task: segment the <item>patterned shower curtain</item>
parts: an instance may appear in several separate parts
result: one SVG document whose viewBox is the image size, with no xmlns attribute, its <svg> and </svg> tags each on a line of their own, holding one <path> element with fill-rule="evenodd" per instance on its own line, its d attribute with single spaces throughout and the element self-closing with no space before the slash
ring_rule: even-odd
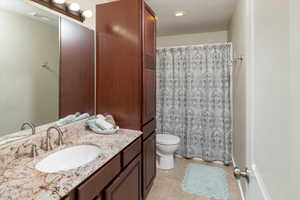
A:
<svg viewBox="0 0 300 200">
<path fill-rule="evenodd" d="M 227 164 L 231 163 L 232 139 L 231 106 L 231 70 L 232 60 L 231 53 L 232 46 L 229 42 L 225 44 L 215 44 L 179 47 L 159 48 L 157 51 L 157 134 L 172 134 L 180 137 L 181 141 L 180 147 L 177 153 L 185 157 L 198 157 L 208 161 L 221 161 Z"/>
</svg>

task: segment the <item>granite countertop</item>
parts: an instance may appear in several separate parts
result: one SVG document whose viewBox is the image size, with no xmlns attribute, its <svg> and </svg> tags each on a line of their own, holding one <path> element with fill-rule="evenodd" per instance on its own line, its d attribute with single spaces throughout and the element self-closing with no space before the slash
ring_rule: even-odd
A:
<svg viewBox="0 0 300 200">
<path fill-rule="evenodd" d="M 64 145 L 60 147 L 56 147 L 53 151 L 49 152 L 43 151 L 44 138 L 42 138 L 46 133 L 40 135 L 39 139 L 31 139 L 21 144 L 18 148 L 14 147 L 7 148 L 5 151 L 12 154 L 13 158 L 6 162 L 4 157 L 0 158 L 0 163 L 5 163 L 0 170 L 0 200 L 25 200 L 29 199 L 36 200 L 58 200 L 68 194 L 71 190 L 75 188 L 87 178 L 100 168 L 142 134 L 143 132 L 124 129 L 120 129 L 116 134 L 108 135 L 98 135 L 84 127 L 85 123 L 78 123 L 70 126 L 62 128 L 64 135 Z M 66 171 L 62 171 L 54 173 L 43 173 L 35 169 L 35 164 L 50 154 L 71 146 L 77 145 L 79 144 L 90 144 L 98 146 L 102 151 L 100 155 L 93 161 L 76 169 Z M 39 144 L 39 156 L 34 159 L 28 156 L 28 147 L 33 143 Z M 10 154 L 4 154 L 7 156 Z"/>
</svg>

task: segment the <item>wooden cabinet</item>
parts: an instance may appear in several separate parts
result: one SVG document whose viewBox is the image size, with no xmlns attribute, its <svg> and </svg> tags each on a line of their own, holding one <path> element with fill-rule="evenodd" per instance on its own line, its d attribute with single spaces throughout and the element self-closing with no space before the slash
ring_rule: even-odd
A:
<svg viewBox="0 0 300 200">
<path fill-rule="evenodd" d="M 143 189 L 144 197 L 145 195 L 146 197 L 150 190 L 154 179 L 156 175 L 156 137 L 155 133 L 152 133 L 152 135 L 146 139 L 143 143 Z"/>
<path fill-rule="evenodd" d="M 154 13 L 148 5 L 142 0 L 121 0 L 97 5 L 96 12 L 97 51 L 96 56 L 97 61 L 96 70 L 96 107 L 97 113 L 109 113 L 113 115 L 118 125 L 122 128 L 126 128 L 138 130 L 143 130 L 142 161 L 143 165 L 142 190 L 144 200 L 151 187 L 156 173 L 155 158 L 155 136 L 152 135 L 155 130 L 156 100 L 156 18 Z M 125 161 L 122 165 L 126 166 L 129 161 Z M 128 156 L 135 152 L 133 148 Z"/>
<path fill-rule="evenodd" d="M 97 54 L 96 75 L 96 107 L 97 113 L 110 113 L 115 117 L 116 121 L 120 127 L 138 130 L 142 130 L 143 126 L 155 119 L 156 107 L 156 76 L 155 72 L 156 48 L 155 44 L 156 36 L 156 22 L 154 12 L 141 0 L 121 0 L 97 5 L 96 10 Z"/>
<path fill-rule="evenodd" d="M 140 138 L 138 139 L 126 148 L 122 153 L 122 158 L 123 156 L 122 162 L 122 166 L 125 167 L 139 154 L 141 153 L 142 145 L 142 139 Z"/>
<path fill-rule="evenodd" d="M 70 196 L 67 196 L 62 199 L 63 200 L 72 200 Z"/>
<path fill-rule="evenodd" d="M 152 186 L 153 182 L 156 175 L 156 146 L 155 127 L 156 105 L 156 18 L 154 13 L 150 7 L 146 4 L 144 4 L 143 15 L 143 26 L 144 24 L 143 33 L 143 119 L 142 117 L 143 125 L 143 136 L 144 140 L 143 145 L 143 196 L 145 200 Z"/>
<path fill-rule="evenodd" d="M 105 200 L 141 200 L 142 198 L 141 185 L 141 179 L 142 167 L 141 156 L 138 156 L 135 160 L 131 162 L 128 166 L 119 176 L 105 191 Z"/>
<path fill-rule="evenodd" d="M 94 75 L 94 31 L 91 30 L 76 23 L 62 17 L 60 20 L 60 55 L 59 82 L 60 80 L 59 89 L 59 114 L 60 118 L 67 116 L 65 115 L 73 114 L 77 112 L 85 113 L 86 112 L 92 115 L 95 113 L 94 90 L 94 84 L 95 80 Z"/>
<path fill-rule="evenodd" d="M 94 199 L 99 197 L 103 189 L 118 175 L 121 170 L 121 157 L 119 154 L 97 172 L 93 175 L 76 189 L 77 191 L 77 200 L 94 200 Z"/>
<path fill-rule="evenodd" d="M 142 200 L 142 142 L 142 137 L 139 137 L 124 149 L 101 168 L 88 178 L 76 188 L 61 200 Z"/>
<path fill-rule="evenodd" d="M 144 26 L 143 31 L 143 121 L 143 125 L 150 121 L 154 119 L 156 114 L 156 73 L 155 69 L 156 59 L 156 23 L 155 14 L 147 4 L 144 4 L 143 21 Z"/>
<path fill-rule="evenodd" d="M 141 18 L 142 0 L 121 0 L 97 5 L 96 10 L 97 51 L 96 56 L 97 60 L 96 71 L 96 107 L 97 113 L 109 113 L 113 115 L 116 121 L 121 128 L 126 128 L 140 130 L 141 126 L 141 121 L 142 85 L 141 81 L 142 67 L 142 57 L 141 28 L 142 30 Z"/>
</svg>

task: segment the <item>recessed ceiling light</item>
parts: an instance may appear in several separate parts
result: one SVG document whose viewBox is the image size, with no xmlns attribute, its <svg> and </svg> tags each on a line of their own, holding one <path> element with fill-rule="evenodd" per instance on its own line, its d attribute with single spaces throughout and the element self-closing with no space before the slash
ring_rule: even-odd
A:
<svg viewBox="0 0 300 200">
<path fill-rule="evenodd" d="M 175 11 L 175 16 L 178 17 L 179 17 L 183 16 L 187 13 L 183 11 L 177 11 L 176 13 Z"/>
<path fill-rule="evenodd" d="M 81 14 L 85 17 L 88 18 L 92 17 L 93 14 L 91 10 L 86 10 Z"/>
<path fill-rule="evenodd" d="M 65 3 L 65 0 L 52 0 L 55 2 L 53 3 L 61 4 Z"/>
<path fill-rule="evenodd" d="M 69 5 L 69 9 L 76 12 L 80 10 L 80 5 L 77 3 L 72 3 Z"/>
</svg>

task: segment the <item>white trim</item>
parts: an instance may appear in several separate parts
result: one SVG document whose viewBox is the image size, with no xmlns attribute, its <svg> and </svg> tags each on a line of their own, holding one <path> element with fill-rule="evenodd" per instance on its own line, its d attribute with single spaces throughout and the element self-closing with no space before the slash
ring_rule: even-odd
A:
<svg viewBox="0 0 300 200">
<path fill-rule="evenodd" d="M 272 200 L 271 196 L 266 187 L 266 184 L 265 184 L 261 175 L 259 172 L 259 171 L 255 164 L 253 164 L 251 168 L 252 168 L 252 173 L 251 173 L 253 177 L 254 178 L 255 178 L 258 184 L 258 186 L 264 199 L 267 200 Z"/>
<path fill-rule="evenodd" d="M 241 181 L 237 179 L 236 180 L 236 181 L 238 185 L 239 190 L 241 195 L 241 200 L 246 200 L 245 196 L 245 192 L 242 187 Z M 232 162 L 234 167 L 237 167 L 234 157 L 232 157 Z"/>
</svg>

